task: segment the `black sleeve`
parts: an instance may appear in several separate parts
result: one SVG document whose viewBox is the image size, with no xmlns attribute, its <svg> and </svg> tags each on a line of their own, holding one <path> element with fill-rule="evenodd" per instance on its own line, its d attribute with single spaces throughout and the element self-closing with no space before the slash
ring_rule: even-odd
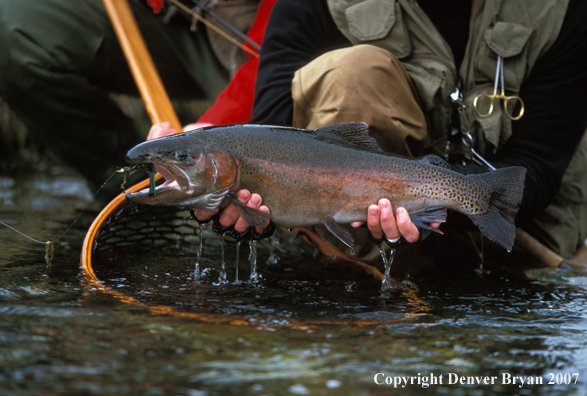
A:
<svg viewBox="0 0 587 396">
<path fill-rule="evenodd" d="M 587 1 L 571 0 L 560 33 L 552 47 L 537 61 L 527 80 L 523 84 L 519 95 L 525 101 L 525 114 L 519 121 L 513 121 L 513 133 L 502 149 L 489 161 L 497 168 L 509 166 L 522 166 L 527 169 L 527 173 L 522 204 L 516 220 L 517 225 L 521 225 L 550 204 L 561 186 L 563 176 L 587 128 Z M 454 166 L 455 170 L 465 173 L 480 173 L 488 171 L 484 167 L 472 165 L 466 167 Z"/>
<path fill-rule="evenodd" d="M 295 71 L 320 55 L 334 49 L 351 45 L 337 28 L 330 14 L 325 0 L 279 0 L 273 8 L 267 27 L 263 43 L 256 85 L 252 119 L 253 123 L 287 126 L 292 126 L 293 104 L 291 94 L 291 85 Z"/>
</svg>

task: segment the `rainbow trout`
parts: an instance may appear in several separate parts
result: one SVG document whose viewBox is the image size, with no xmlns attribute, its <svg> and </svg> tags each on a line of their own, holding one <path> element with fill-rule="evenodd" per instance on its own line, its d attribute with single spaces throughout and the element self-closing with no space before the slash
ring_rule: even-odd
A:
<svg viewBox="0 0 587 396">
<path fill-rule="evenodd" d="M 131 149 L 125 158 L 132 164 L 151 164 L 166 180 L 153 191 L 146 190 L 126 195 L 132 202 L 154 205 L 179 206 L 210 210 L 235 202 L 239 214 L 251 225 L 260 225 L 270 216 L 236 201 L 235 192 L 242 188 L 260 194 L 271 213 L 270 217 L 276 224 L 288 227 L 314 226 L 321 235 L 334 236 L 351 248 L 354 244 L 353 236 L 340 224 L 367 220 L 367 207 L 382 198 L 389 198 L 394 208 L 401 206 L 407 210 L 415 224 L 428 228 L 431 221 L 443 221 L 448 208 L 466 214 L 482 232 L 508 250 L 512 250 L 515 234 L 514 219 L 521 201 L 526 169 L 521 167 L 510 167 L 479 175 L 463 175 L 450 170 L 442 159 L 432 155 L 416 159 L 400 157 L 381 151 L 373 138 L 368 135 L 368 126 L 363 123 L 349 123 L 313 130 L 271 126 L 241 125 L 210 127 L 144 142 Z"/>
</svg>

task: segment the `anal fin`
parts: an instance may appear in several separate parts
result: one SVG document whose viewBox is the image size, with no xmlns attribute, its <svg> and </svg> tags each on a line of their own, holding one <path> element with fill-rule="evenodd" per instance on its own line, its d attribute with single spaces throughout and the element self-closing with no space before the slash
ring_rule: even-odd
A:
<svg viewBox="0 0 587 396">
<path fill-rule="evenodd" d="M 330 216 L 325 216 L 327 217 L 322 218 L 320 224 L 315 226 L 315 230 L 320 236 L 323 239 L 329 244 L 335 248 L 338 243 L 340 241 L 353 250 L 354 246 L 354 238 L 352 234 L 346 229 L 340 225 Z"/>
</svg>

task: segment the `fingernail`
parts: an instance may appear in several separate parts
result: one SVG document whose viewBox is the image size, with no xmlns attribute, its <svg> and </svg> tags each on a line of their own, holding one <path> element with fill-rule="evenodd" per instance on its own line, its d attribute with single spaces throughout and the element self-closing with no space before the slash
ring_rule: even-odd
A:
<svg viewBox="0 0 587 396">
<path fill-rule="evenodd" d="M 238 193 L 238 197 L 239 201 L 244 202 L 248 200 L 250 196 L 250 193 L 246 190 L 240 190 Z"/>
<path fill-rule="evenodd" d="M 379 202 L 379 206 L 380 204 L 381 209 L 388 209 L 390 206 L 390 204 L 388 200 L 382 200 Z"/>
<path fill-rule="evenodd" d="M 252 206 L 258 206 L 260 203 L 260 197 L 256 195 L 252 195 L 249 201 L 249 204 Z"/>
</svg>

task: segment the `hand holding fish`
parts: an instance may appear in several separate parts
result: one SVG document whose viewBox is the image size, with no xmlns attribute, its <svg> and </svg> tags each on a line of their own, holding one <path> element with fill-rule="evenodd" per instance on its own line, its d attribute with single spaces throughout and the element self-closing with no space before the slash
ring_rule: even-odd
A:
<svg viewBox="0 0 587 396">
<path fill-rule="evenodd" d="M 377 205 L 370 205 L 368 209 L 367 223 L 367 227 L 372 235 L 376 239 L 380 239 L 384 237 L 390 240 L 394 240 L 402 236 L 407 241 L 411 243 L 418 241 L 420 236 L 418 229 L 411 219 L 405 208 L 399 207 L 397 208 L 394 216 L 392 205 L 388 199 L 380 199 Z M 365 222 L 352 222 L 350 225 L 356 228 L 362 226 Z M 431 227 L 437 230 L 441 222 L 432 222 Z"/>
<path fill-rule="evenodd" d="M 378 240 L 384 236 L 390 240 L 403 236 L 405 240 L 412 243 L 418 241 L 420 235 L 418 229 L 411 220 L 407 211 L 403 208 L 398 208 L 394 217 L 391 204 L 388 199 L 381 199 L 378 205 L 371 205 L 368 209 L 368 215 L 367 226 L 372 235 Z M 234 225 L 234 229 L 238 232 L 243 232 L 250 226 L 238 213 L 233 203 L 223 210 L 219 220 L 220 224 L 226 227 Z M 270 214 L 269 207 L 261 205 L 262 201 L 262 197 L 258 194 L 252 194 L 247 190 L 240 190 L 237 194 L 238 200 L 252 209 L 257 209 L 265 213 Z M 220 210 L 217 208 L 211 211 L 195 210 L 196 217 L 201 220 L 206 221 L 216 214 Z M 264 223 L 256 227 L 255 231 L 259 233 L 263 232 L 269 224 L 269 220 Z M 365 222 L 354 222 L 350 224 L 354 227 L 361 227 Z M 430 225 L 436 229 L 441 223 L 435 222 Z"/>
<path fill-rule="evenodd" d="M 234 228 L 238 233 L 246 231 L 249 225 L 239 214 L 234 204 L 231 203 L 223 210 L 220 216 L 219 221 L 222 226 L 227 227 L 234 225 Z M 239 201 L 250 208 L 258 210 L 264 213 L 270 214 L 270 209 L 266 206 L 262 205 L 262 197 L 258 194 L 252 194 L 247 190 L 244 189 L 237 192 L 236 196 Z M 207 221 L 219 211 L 219 207 L 211 211 L 195 209 L 194 212 L 197 218 L 203 221 Z M 255 231 L 258 233 L 262 233 L 268 226 L 270 221 L 268 220 L 262 224 L 255 227 Z"/>
</svg>

